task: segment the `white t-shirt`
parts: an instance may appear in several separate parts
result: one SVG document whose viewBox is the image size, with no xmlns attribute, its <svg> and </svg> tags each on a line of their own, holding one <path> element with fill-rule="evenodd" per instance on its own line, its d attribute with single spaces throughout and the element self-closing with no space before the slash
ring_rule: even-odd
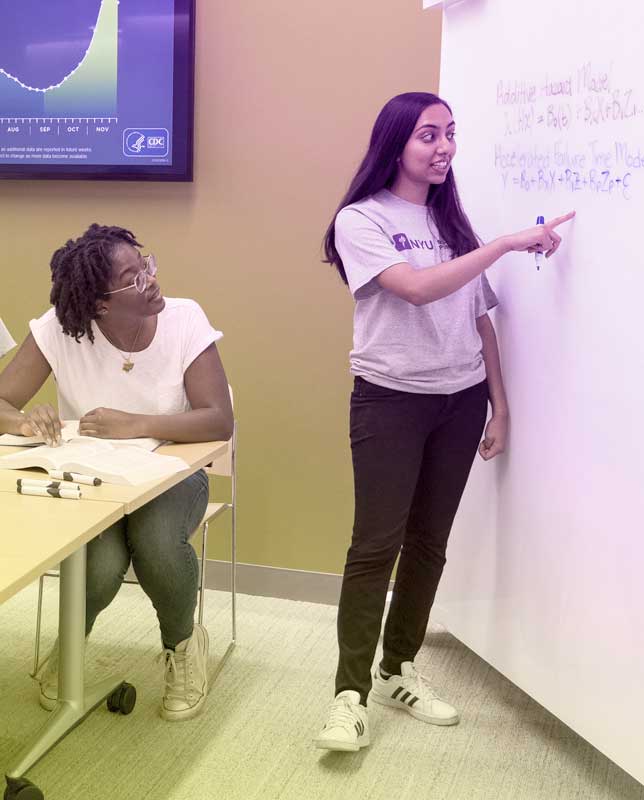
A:
<svg viewBox="0 0 644 800">
<path fill-rule="evenodd" d="M 78 342 L 64 333 L 53 308 L 38 319 L 30 321 L 30 328 L 37 345 L 50 365 L 57 384 L 58 410 L 62 419 L 75 421 L 96 407 L 106 407 L 132 413 L 157 415 L 181 413 L 190 410 L 184 384 L 184 373 L 193 361 L 211 344 L 222 338 L 223 334 L 212 327 L 200 306 L 191 299 L 166 298 L 165 308 L 158 314 L 155 337 L 147 349 L 132 354 L 133 369 L 127 373 L 123 369 L 124 357 L 104 336 L 94 321 L 91 326 L 95 339 L 92 344 L 86 335 Z"/>
<path fill-rule="evenodd" d="M 351 373 L 383 387 L 414 393 L 452 394 L 484 381 L 486 374 L 482 353 L 482 343 L 475 320 L 499 303 L 484 273 L 448 296 L 421 306 L 416 306 L 381 287 L 375 279 L 382 271 L 395 264 L 407 261 L 414 270 L 429 269 L 452 258 L 451 250 L 441 239 L 426 206 L 411 203 L 384 189 L 377 193 L 342 209 L 337 215 L 335 225 L 335 243 L 344 265 L 350 289 L 355 299 L 354 324 L 354 345 L 350 355 Z"/>
</svg>

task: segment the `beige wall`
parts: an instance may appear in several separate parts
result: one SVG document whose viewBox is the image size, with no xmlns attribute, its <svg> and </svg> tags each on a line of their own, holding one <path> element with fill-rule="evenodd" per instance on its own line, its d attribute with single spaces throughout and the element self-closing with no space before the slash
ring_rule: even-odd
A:
<svg viewBox="0 0 644 800">
<path fill-rule="evenodd" d="M 142 242 L 158 256 L 161 286 L 167 295 L 195 297 L 226 336 L 219 348 L 235 393 L 239 432 L 239 559 L 249 563 L 341 573 L 352 521 L 352 482 L 347 427 L 352 304 L 350 296 L 318 254 L 322 235 L 364 149 L 376 114 L 388 97 L 406 90 L 437 90 L 440 41 L 440 11 L 421 11 L 421 0 L 288 0 L 202 1 L 198 3 L 197 147 L 196 180 L 193 185 L 58 182 L 0 183 L 0 214 L 3 244 L 0 314 L 17 338 L 25 336 L 28 319 L 43 312 L 48 304 L 50 252 L 94 221 L 131 227 Z"/>
</svg>

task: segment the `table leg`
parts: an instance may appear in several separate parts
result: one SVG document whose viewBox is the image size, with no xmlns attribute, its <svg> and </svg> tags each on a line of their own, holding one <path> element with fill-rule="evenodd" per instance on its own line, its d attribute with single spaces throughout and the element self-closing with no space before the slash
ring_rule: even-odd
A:
<svg viewBox="0 0 644 800">
<path fill-rule="evenodd" d="M 59 647 L 59 699 L 57 707 L 35 741 L 22 752 L 15 767 L 7 773 L 7 778 L 19 778 L 28 770 L 97 706 L 123 683 L 123 679 L 108 678 L 86 690 L 84 684 L 86 563 L 86 547 L 82 546 L 61 563 L 60 580 Z"/>
</svg>

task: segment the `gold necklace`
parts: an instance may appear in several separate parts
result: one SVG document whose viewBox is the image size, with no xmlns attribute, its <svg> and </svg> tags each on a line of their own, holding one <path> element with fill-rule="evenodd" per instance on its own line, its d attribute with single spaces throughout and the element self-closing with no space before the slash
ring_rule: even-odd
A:
<svg viewBox="0 0 644 800">
<path fill-rule="evenodd" d="M 106 331 L 102 330 L 102 332 L 110 344 L 115 347 L 125 362 L 122 364 L 122 370 L 129 373 L 134 367 L 134 362 L 132 362 L 131 357 L 133 353 L 145 318 L 141 320 L 141 321 L 129 353 L 126 358 L 121 350 L 112 340 Z"/>
</svg>

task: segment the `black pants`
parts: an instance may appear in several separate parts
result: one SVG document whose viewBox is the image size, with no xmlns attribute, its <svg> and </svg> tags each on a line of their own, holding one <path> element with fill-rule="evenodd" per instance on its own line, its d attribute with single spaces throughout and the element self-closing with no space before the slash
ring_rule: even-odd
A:
<svg viewBox="0 0 644 800">
<path fill-rule="evenodd" d="M 355 518 L 352 541 L 347 555 L 338 614 L 339 663 L 336 678 L 336 693 L 348 689 L 358 691 L 364 704 L 371 687 L 371 668 L 379 637 L 389 581 L 398 553 L 400 557 L 390 610 L 385 624 L 382 667 L 389 673 L 400 673 L 400 663 L 413 660 L 422 644 L 434 598 L 446 560 L 445 555 L 448 538 L 484 428 L 487 412 L 487 381 L 452 395 L 413 394 L 380 387 L 357 377 L 351 397 L 350 431 L 355 485 Z"/>
</svg>

